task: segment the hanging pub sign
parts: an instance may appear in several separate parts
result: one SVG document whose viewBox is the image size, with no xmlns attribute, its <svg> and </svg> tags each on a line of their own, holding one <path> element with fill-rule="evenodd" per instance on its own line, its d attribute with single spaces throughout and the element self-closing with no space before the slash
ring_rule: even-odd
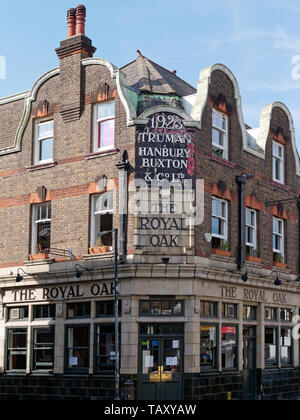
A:
<svg viewBox="0 0 300 420">
<path fill-rule="evenodd" d="M 136 178 L 143 179 L 149 184 L 153 180 L 160 181 L 167 180 L 170 182 L 178 182 L 189 179 L 193 179 L 195 168 L 195 162 L 194 158 L 195 148 L 194 130 L 185 127 L 183 118 L 175 114 L 167 113 L 157 113 L 150 116 L 148 124 L 141 130 L 139 130 L 137 135 L 136 166 Z"/>
</svg>

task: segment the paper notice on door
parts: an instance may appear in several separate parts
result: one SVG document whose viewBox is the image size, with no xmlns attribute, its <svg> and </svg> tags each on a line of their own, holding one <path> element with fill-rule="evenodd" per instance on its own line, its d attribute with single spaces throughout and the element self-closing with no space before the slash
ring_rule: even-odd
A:
<svg viewBox="0 0 300 420">
<path fill-rule="evenodd" d="M 78 358 L 76 357 L 71 357 L 69 360 L 69 366 L 78 366 Z"/>
<path fill-rule="evenodd" d="M 166 366 L 177 366 L 178 364 L 178 358 L 176 357 L 168 357 L 166 360 Z"/>
<path fill-rule="evenodd" d="M 146 356 L 145 359 L 145 368 L 153 368 L 154 366 L 154 357 L 152 356 Z"/>
<path fill-rule="evenodd" d="M 173 343 L 172 348 L 175 349 L 179 349 L 179 340 L 173 340 Z"/>
</svg>

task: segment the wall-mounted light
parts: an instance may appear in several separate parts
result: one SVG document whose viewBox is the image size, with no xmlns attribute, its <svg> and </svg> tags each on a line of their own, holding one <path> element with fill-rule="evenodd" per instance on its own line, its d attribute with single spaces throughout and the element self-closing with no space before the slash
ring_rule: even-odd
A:
<svg viewBox="0 0 300 420">
<path fill-rule="evenodd" d="M 282 283 L 277 272 L 276 271 L 276 276 L 277 274 L 274 284 L 276 286 L 281 286 Z"/>
<path fill-rule="evenodd" d="M 241 274 L 241 279 L 244 280 L 242 281 L 246 283 L 248 280 L 248 269 L 246 269 L 246 274 L 245 272 L 242 276 Z"/>
<path fill-rule="evenodd" d="M 79 264 L 78 263 L 75 267 L 76 273 L 76 278 L 79 279 L 80 279 L 85 271 L 91 271 L 91 269 L 90 268 L 86 268 L 82 266 Z"/>
<path fill-rule="evenodd" d="M 25 274 L 28 275 L 27 271 L 26 273 L 22 268 L 20 268 L 17 270 L 16 283 L 19 283 L 23 281 L 25 279 L 20 275 L 20 271 L 21 271 Z"/>
</svg>

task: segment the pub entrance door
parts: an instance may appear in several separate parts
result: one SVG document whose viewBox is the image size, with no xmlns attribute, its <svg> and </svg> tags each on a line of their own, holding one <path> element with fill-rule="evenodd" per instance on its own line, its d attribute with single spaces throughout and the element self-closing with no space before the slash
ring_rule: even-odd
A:
<svg viewBox="0 0 300 420">
<path fill-rule="evenodd" d="M 244 327 L 243 332 L 243 363 L 244 385 L 244 400 L 255 400 L 257 397 L 256 371 L 256 327 Z"/>
<path fill-rule="evenodd" d="M 140 327 L 139 352 L 138 400 L 162 401 L 173 400 L 178 401 L 183 399 L 183 382 L 184 338 L 184 324 L 142 324 Z"/>
</svg>

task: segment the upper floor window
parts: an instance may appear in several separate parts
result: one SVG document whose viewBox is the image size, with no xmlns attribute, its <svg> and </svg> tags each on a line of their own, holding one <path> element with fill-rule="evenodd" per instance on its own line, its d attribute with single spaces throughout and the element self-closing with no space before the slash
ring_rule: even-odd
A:
<svg viewBox="0 0 300 420">
<path fill-rule="evenodd" d="M 103 151 L 113 149 L 115 145 L 115 101 L 108 101 L 110 102 L 105 102 L 94 105 L 94 151 Z"/>
<path fill-rule="evenodd" d="M 35 132 L 34 163 L 37 164 L 48 163 L 53 161 L 53 151 L 54 129 L 54 120 L 42 121 L 38 120 L 35 124 Z"/>
<path fill-rule="evenodd" d="M 46 204 L 35 205 L 33 206 L 32 217 L 32 247 L 31 254 L 37 254 L 46 250 L 50 248 L 51 221 L 51 203 L 44 203 Z"/>
<path fill-rule="evenodd" d="M 283 184 L 284 182 L 284 147 L 280 144 L 276 142 L 273 142 L 273 180 L 279 182 Z"/>
<path fill-rule="evenodd" d="M 212 151 L 213 155 L 224 159 L 228 159 L 228 120 L 227 116 L 218 112 L 214 110 L 212 112 Z"/>
<path fill-rule="evenodd" d="M 106 193 L 98 195 L 94 195 L 92 198 L 91 239 L 91 246 L 94 247 L 98 246 L 111 247 L 113 242 L 112 238 L 113 220 L 114 200 L 112 191 Z M 102 232 L 110 232 L 105 235 L 101 236 Z"/>
<path fill-rule="evenodd" d="M 273 217 L 273 257 L 274 261 L 280 262 L 284 262 L 284 220 Z"/>
<path fill-rule="evenodd" d="M 247 254 L 252 256 L 256 256 L 257 250 L 257 212 L 254 210 L 246 208 L 246 248 Z"/>
<path fill-rule="evenodd" d="M 213 239 L 212 244 L 213 248 L 218 248 L 222 246 L 228 239 L 228 204 L 225 200 L 221 200 L 213 197 L 212 204 L 212 233 Z"/>
</svg>

